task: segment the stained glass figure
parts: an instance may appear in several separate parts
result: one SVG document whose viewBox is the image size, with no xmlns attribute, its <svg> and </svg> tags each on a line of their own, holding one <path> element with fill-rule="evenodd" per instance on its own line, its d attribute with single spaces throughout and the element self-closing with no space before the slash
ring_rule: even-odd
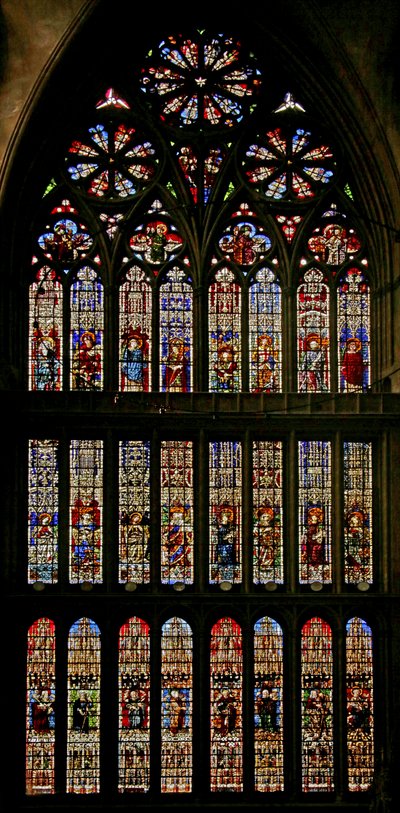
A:
<svg viewBox="0 0 400 813">
<path fill-rule="evenodd" d="M 165 281 L 160 287 L 160 390 L 164 392 L 188 392 L 192 390 L 193 382 L 193 294 L 191 278 L 187 272 L 177 266 L 166 273 Z"/>
<path fill-rule="evenodd" d="M 242 694 L 243 672 L 242 635 L 240 626 L 231 618 L 226 617 L 220 619 L 213 627 L 211 631 L 210 656 L 210 717 L 210 744 L 211 778 L 210 789 L 214 792 L 226 791 L 239 792 L 243 790 L 243 751 Z"/>
<path fill-rule="evenodd" d="M 26 707 L 26 792 L 27 796 L 55 794 L 55 683 L 55 625 L 49 618 L 40 618 L 29 628 L 27 640 L 27 684 Z"/>
<path fill-rule="evenodd" d="M 161 441 L 161 583 L 166 584 L 193 584 L 194 565 L 193 500 L 193 445 L 191 441 Z"/>
<path fill-rule="evenodd" d="M 344 470 L 344 567 L 346 583 L 361 584 L 371 584 L 373 580 L 372 511 L 372 448 L 371 443 L 363 442 L 345 442 L 343 448 L 344 458 L 343 462 Z"/>
<path fill-rule="evenodd" d="M 281 289 L 274 272 L 268 268 L 262 268 L 257 271 L 249 288 L 249 352 L 250 392 L 280 392 L 282 388 L 282 312 Z"/>
<path fill-rule="evenodd" d="M 218 270 L 209 289 L 209 391 L 232 392 L 238 392 L 241 385 L 241 367 L 240 344 L 241 318 L 241 288 L 235 281 L 235 276 L 229 268 L 225 267 Z"/>
<path fill-rule="evenodd" d="M 69 149 L 67 159 L 67 169 L 71 179 L 79 188 L 91 197 L 110 200 L 125 199 L 134 195 L 153 179 L 156 173 L 157 161 L 154 148 L 145 135 L 133 127 L 121 121 L 121 111 L 117 116 L 113 116 L 113 107 L 123 108 L 125 106 L 111 103 L 102 105 L 107 108 L 106 119 L 89 128 L 88 133 L 73 141 Z M 112 96 L 106 97 L 105 102 L 110 101 Z"/>
<path fill-rule="evenodd" d="M 136 265 L 127 270 L 120 287 L 119 300 L 120 342 L 120 391 L 149 391 L 151 383 L 151 342 L 152 320 L 152 290 L 146 279 L 144 271 Z"/>
<path fill-rule="evenodd" d="M 309 239 L 308 244 L 310 251 L 314 254 L 315 258 L 324 262 L 329 265 L 339 266 L 348 258 L 352 258 L 361 248 L 361 243 L 353 229 L 347 229 L 339 222 L 331 222 L 322 228 L 319 227 L 313 231 L 313 236 Z"/>
<path fill-rule="evenodd" d="M 327 442 L 314 440 L 315 441 L 300 441 L 298 445 L 299 456 L 298 460 L 299 466 L 299 578 L 301 584 L 309 584 L 316 582 L 329 584 L 332 580 L 331 521 L 331 443 Z"/>
<path fill-rule="evenodd" d="M 84 267 L 78 271 L 71 288 L 71 390 L 98 390 L 103 388 L 103 374 L 102 370 L 103 354 L 104 310 L 104 295 L 103 286 L 96 271 L 89 267 Z"/>
<path fill-rule="evenodd" d="M 181 618 L 173 617 L 164 623 L 161 633 L 161 793 L 189 793 L 192 789 L 193 759 L 193 651 L 192 632 L 188 623 Z"/>
<path fill-rule="evenodd" d="M 299 392 L 314 393 L 328 391 L 330 383 L 330 358 L 329 347 L 330 343 L 329 324 L 329 290 L 322 273 L 319 269 L 313 268 L 306 271 L 298 287 L 297 296 L 297 324 L 298 388 Z"/>
<path fill-rule="evenodd" d="M 253 441 L 253 448 L 253 555 L 253 580 L 255 584 L 283 583 L 284 578 L 282 512 L 282 443 L 278 441 Z"/>
<path fill-rule="evenodd" d="M 283 709 L 283 636 L 281 626 L 271 618 L 265 616 L 257 621 L 254 627 L 254 688 L 255 790 L 263 792 L 284 791 Z"/>
<path fill-rule="evenodd" d="M 222 236 L 219 241 L 219 248 L 223 255 L 232 260 L 237 264 L 245 267 L 241 270 L 246 271 L 246 267 L 265 257 L 271 246 L 271 240 L 267 234 L 263 232 L 262 228 L 252 221 L 242 219 L 235 216 L 232 222 L 225 229 Z"/>
<path fill-rule="evenodd" d="M 150 629 L 148 623 L 137 617 L 132 617 L 120 628 L 119 645 L 119 776 L 118 788 L 119 792 L 141 793 L 148 792 L 150 785 Z"/>
<path fill-rule="evenodd" d="M 36 274 L 36 280 L 30 285 L 29 292 L 29 391 L 60 391 L 62 384 L 62 336 L 63 314 L 63 293 L 62 286 L 54 269 L 46 265 L 41 267 Z"/>
<path fill-rule="evenodd" d="M 348 787 L 349 791 L 367 791 L 371 786 L 374 775 L 374 718 L 373 695 L 373 642 L 371 629 L 363 619 L 355 617 L 349 620 L 346 626 L 346 687 L 347 751 Z"/>
<path fill-rule="evenodd" d="M 103 497 L 103 442 L 98 440 L 72 440 L 70 448 L 70 568 L 70 583 L 102 583 L 102 519 Z"/>
<path fill-rule="evenodd" d="M 333 676 L 332 635 L 330 626 L 321 618 L 313 617 L 303 626 L 301 640 L 301 679 L 302 719 L 301 727 L 302 737 L 302 792 L 330 792 L 334 790 L 333 722 Z"/>
<path fill-rule="evenodd" d="M 93 239 L 87 231 L 86 226 L 77 220 L 77 211 L 71 207 L 68 201 L 64 201 L 62 208 L 67 211 L 68 215 L 61 218 L 57 209 L 53 210 L 58 216 L 51 227 L 47 227 L 47 231 L 42 234 L 38 239 L 38 243 L 45 257 L 49 260 L 59 265 L 65 271 L 69 269 L 70 265 L 81 257 L 85 257 L 92 247 Z"/>
<path fill-rule="evenodd" d="M 222 582 L 240 583 L 242 578 L 242 533 L 241 529 L 242 481 L 242 450 L 241 443 L 236 441 L 216 441 L 209 444 L 209 469 L 210 483 L 209 487 L 210 555 L 210 584 L 218 584 Z"/>
<path fill-rule="evenodd" d="M 154 213 L 153 218 L 149 219 L 137 226 L 129 241 L 129 244 L 133 252 L 137 257 L 145 259 L 149 264 L 157 266 L 166 262 L 174 258 L 180 250 L 183 244 L 183 239 L 179 234 L 176 227 L 165 218 L 160 216 L 156 217 L 156 213 Z"/>
<path fill-rule="evenodd" d="M 340 279 L 337 293 L 338 329 L 339 391 L 344 393 L 349 392 L 366 392 L 370 384 L 370 291 L 368 282 L 363 271 L 357 267 L 351 267 L 344 272 Z"/>
<path fill-rule="evenodd" d="M 248 146 L 243 163 L 243 168 L 248 181 L 255 186 L 268 199 L 282 203 L 291 202 L 308 202 L 323 192 L 332 181 L 335 175 L 335 163 L 331 149 L 327 144 L 321 143 L 323 136 L 314 134 L 295 123 L 293 119 L 287 120 L 288 105 L 283 105 L 275 111 L 283 124 L 258 135 L 256 142 Z M 299 116 L 296 120 L 300 121 L 302 111 L 298 109 Z"/>
<path fill-rule="evenodd" d="M 223 35 L 212 37 L 206 33 L 198 33 L 196 38 L 188 39 L 181 35 L 168 37 L 159 44 L 158 48 L 151 51 L 148 58 L 148 66 L 142 70 L 142 90 L 158 103 L 162 120 L 171 125 L 209 127 L 217 125 L 231 127 L 241 122 L 245 111 L 253 100 L 260 83 L 260 73 L 255 64 L 254 57 L 242 56 L 242 47 L 240 43 Z"/>
<path fill-rule="evenodd" d="M 101 652 L 100 629 L 90 618 L 82 617 L 71 626 L 68 639 L 68 721 L 67 744 L 67 793 L 76 794 L 94 794 L 100 792 L 100 684 Z"/>
<path fill-rule="evenodd" d="M 30 440 L 28 465 L 29 469 L 28 509 L 29 515 L 28 540 L 28 584 L 39 582 L 53 584 L 58 582 L 58 525 L 59 521 L 58 506 L 58 481 L 59 475 L 58 452 L 59 444 L 57 440 Z"/>
<path fill-rule="evenodd" d="M 120 513 L 119 536 L 119 583 L 145 584 L 150 582 L 150 441 L 132 440 L 124 440 L 119 442 L 119 499 Z"/>
</svg>

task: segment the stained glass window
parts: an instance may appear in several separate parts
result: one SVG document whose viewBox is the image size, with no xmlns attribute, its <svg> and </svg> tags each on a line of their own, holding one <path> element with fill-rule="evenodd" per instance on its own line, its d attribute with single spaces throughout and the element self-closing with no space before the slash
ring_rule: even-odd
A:
<svg viewBox="0 0 400 813">
<path fill-rule="evenodd" d="M 70 447 L 70 583 L 97 583 L 102 582 L 102 541 L 103 475 L 103 448 L 102 441 L 94 440 L 73 440 Z"/>
<path fill-rule="evenodd" d="M 28 583 L 56 583 L 58 579 L 58 479 L 59 474 L 58 451 L 58 440 L 29 440 L 29 493 L 28 497 L 29 511 L 28 548 Z"/>
<path fill-rule="evenodd" d="M 240 443 L 235 441 L 216 441 L 209 444 L 210 504 L 209 510 L 210 532 L 210 584 L 240 583 L 242 578 L 242 534 L 241 530 L 242 512 L 242 448 Z"/>
<path fill-rule="evenodd" d="M 191 441 L 162 441 L 161 448 L 161 583 L 181 585 L 193 583 L 194 565 L 194 541 L 193 518 L 194 513 L 193 494 L 193 445 Z"/>
<path fill-rule="evenodd" d="M 55 666 L 55 625 L 49 618 L 39 618 L 28 630 L 27 661 L 26 733 L 26 795 L 55 794 Z"/>
<path fill-rule="evenodd" d="M 254 688 L 255 762 L 255 790 L 265 792 L 283 791 L 284 787 L 283 713 L 283 637 L 282 630 L 278 623 L 269 617 L 263 617 L 258 620 L 254 627 Z"/>
<path fill-rule="evenodd" d="M 161 120 L 172 126 L 197 126 L 210 128 L 217 125 L 231 127 L 240 122 L 260 83 L 260 73 L 256 66 L 254 57 L 245 55 L 241 43 L 223 34 L 213 36 L 203 32 L 197 32 L 192 38 L 176 35 L 168 36 L 149 54 L 146 65 L 142 71 L 142 90 L 153 97 L 153 102 L 158 102 Z"/>
<path fill-rule="evenodd" d="M 338 328 L 339 392 L 366 392 L 370 384 L 370 300 L 369 285 L 364 272 L 359 267 L 351 267 L 344 272 L 340 279 L 337 296 Z"/>
<path fill-rule="evenodd" d="M 241 384 L 241 348 L 240 341 L 241 319 L 241 288 L 235 281 L 234 273 L 226 267 L 218 270 L 215 275 L 215 281 L 211 283 L 209 293 L 209 391 L 234 392 L 239 391 Z"/>
<path fill-rule="evenodd" d="M 148 391 L 151 387 L 151 344 L 152 322 L 152 294 L 151 287 L 147 281 L 143 270 L 137 266 L 133 266 L 126 271 L 120 287 L 119 302 L 120 332 L 120 390 L 125 391 Z"/>
<path fill-rule="evenodd" d="M 148 792 L 150 785 L 150 634 L 149 625 L 140 618 L 132 617 L 121 627 L 119 639 L 119 782 L 118 786 L 119 792 Z"/>
<path fill-rule="evenodd" d="M 257 140 L 247 149 L 244 166 L 249 182 L 255 185 L 267 199 L 280 202 L 309 201 L 319 195 L 333 180 L 335 173 L 335 163 L 330 147 L 322 142 L 324 137 L 294 124 L 295 119 L 288 116 L 288 111 L 300 114 L 305 112 L 301 105 L 296 101 L 291 94 L 287 93 L 283 103 L 275 110 L 276 118 L 282 125 L 276 126 L 257 136 Z"/>
<path fill-rule="evenodd" d="M 229 224 L 226 226 L 218 243 L 220 251 L 227 259 L 232 259 L 234 263 L 240 266 L 244 274 L 248 272 L 250 267 L 258 260 L 263 260 L 267 254 L 271 246 L 271 239 L 265 232 L 265 228 L 258 223 L 256 217 L 247 204 L 242 203 L 237 211 L 234 211 L 231 216 Z"/>
<path fill-rule="evenodd" d="M 193 756 L 193 730 L 192 726 L 193 710 L 193 655 L 192 632 L 188 623 L 181 618 L 174 617 L 163 623 L 161 639 L 161 670 L 162 678 L 161 701 L 161 792 L 166 793 L 186 793 L 192 790 Z"/>
<path fill-rule="evenodd" d="M 331 446 L 330 442 L 318 441 L 302 441 L 298 443 L 299 456 L 298 460 L 299 466 L 299 563 L 300 583 L 306 584 L 315 583 L 330 583 L 332 579 L 331 522 Z"/>
<path fill-rule="evenodd" d="M 150 578 L 150 441 L 128 440 L 119 442 L 119 493 L 120 515 L 119 540 L 119 583 L 141 584 L 148 583 Z"/>
<path fill-rule="evenodd" d="M 35 391 L 60 391 L 62 384 L 62 333 L 63 295 L 62 286 L 54 270 L 47 265 L 40 267 L 36 274 L 36 279 L 29 287 L 29 389 Z"/>
<path fill-rule="evenodd" d="M 262 268 L 256 272 L 249 290 L 249 351 L 250 391 L 258 393 L 280 392 L 282 388 L 282 318 L 281 289 L 274 272 L 268 268 Z"/>
<path fill-rule="evenodd" d="M 243 737 L 242 704 L 243 661 L 241 628 L 232 618 L 226 617 L 220 619 L 213 627 L 211 631 L 210 658 L 211 701 L 211 739 L 210 743 L 211 775 L 211 791 L 218 792 L 224 791 L 239 792 L 243 789 Z"/>
<path fill-rule="evenodd" d="M 344 543 L 345 579 L 346 583 L 369 584 L 373 582 L 372 511 L 372 448 L 371 443 L 363 442 L 345 442 L 343 447 L 344 453 Z"/>
<path fill-rule="evenodd" d="M 90 197 L 108 200 L 123 200 L 135 194 L 154 178 L 156 170 L 155 150 L 150 142 L 139 130 L 121 121 L 119 116 L 114 112 L 129 109 L 128 103 L 117 95 L 113 88 L 109 88 L 97 105 L 97 122 L 87 132 L 73 141 L 69 149 L 67 159 L 67 169 L 72 182 Z"/>
<path fill-rule="evenodd" d="M 283 583 L 284 577 L 283 545 L 282 506 L 282 443 L 278 441 L 254 441 L 253 446 L 253 468 L 252 472 L 253 486 L 253 577 L 254 584 Z"/>
<path fill-rule="evenodd" d="M 302 717 L 301 727 L 302 737 L 302 791 L 308 792 L 334 791 L 333 726 L 333 693 L 332 672 L 333 668 L 332 637 L 330 626 L 321 618 L 313 617 L 303 626 L 301 641 L 301 677 Z"/>
<path fill-rule="evenodd" d="M 149 265 L 153 267 L 154 273 L 157 274 L 161 265 L 175 258 L 182 248 L 183 239 L 178 232 L 177 228 L 171 221 L 168 210 L 164 208 L 161 202 L 157 199 L 152 204 L 143 222 L 136 226 L 129 240 L 130 247 L 135 255 L 139 258 L 146 260 Z"/>
<path fill-rule="evenodd" d="M 67 745 L 67 793 L 78 794 L 92 794 L 100 792 L 100 649 L 101 645 L 99 628 L 91 619 L 84 617 L 75 622 L 71 627 L 68 639 L 68 722 Z"/>
<path fill-rule="evenodd" d="M 299 285 L 297 295 L 297 322 L 298 386 L 299 392 L 313 393 L 327 391 L 330 385 L 330 355 L 329 348 L 330 344 L 329 321 L 329 289 L 324 279 L 323 273 L 318 268 L 313 268 L 306 271 Z"/>
<path fill-rule="evenodd" d="M 372 631 L 363 619 L 355 617 L 349 620 L 346 627 L 346 696 L 348 786 L 350 791 L 364 791 L 370 788 L 373 780 L 374 770 L 373 665 Z"/>
<path fill-rule="evenodd" d="M 192 388 L 193 368 L 192 355 L 193 309 L 191 280 L 187 273 L 178 267 L 174 267 L 166 274 L 166 280 L 160 288 L 160 391 L 179 392 L 189 392 Z"/>
<path fill-rule="evenodd" d="M 103 349 L 104 315 L 103 286 L 96 271 L 90 267 L 86 266 L 78 271 L 71 288 L 71 390 L 98 390 L 103 388 Z"/>
</svg>

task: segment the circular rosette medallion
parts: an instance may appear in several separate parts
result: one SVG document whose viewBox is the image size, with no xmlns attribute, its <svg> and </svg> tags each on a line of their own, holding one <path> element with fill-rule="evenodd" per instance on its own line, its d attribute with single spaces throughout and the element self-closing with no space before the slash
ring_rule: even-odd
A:
<svg viewBox="0 0 400 813">
<path fill-rule="evenodd" d="M 260 74 L 251 56 L 243 56 L 241 43 L 228 36 L 221 35 L 213 37 L 206 34 L 197 33 L 193 38 L 185 38 L 181 36 L 169 36 L 149 56 L 147 65 L 143 68 L 141 82 L 143 91 L 158 101 L 161 118 L 167 123 L 175 126 L 196 125 L 202 128 L 218 125 L 226 127 L 231 127 L 241 122 L 245 113 L 254 102 L 254 96 L 260 84 Z"/>
<path fill-rule="evenodd" d="M 252 184 L 267 198 L 280 204 L 284 202 L 308 203 L 327 189 L 332 183 L 335 175 L 336 163 L 329 145 L 318 135 L 313 134 L 306 128 L 287 123 L 283 126 L 278 126 L 258 135 L 253 143 L 247 148 L 245 157 L 242 163 L 244 173 L 248 181 Z"/>
</svg>

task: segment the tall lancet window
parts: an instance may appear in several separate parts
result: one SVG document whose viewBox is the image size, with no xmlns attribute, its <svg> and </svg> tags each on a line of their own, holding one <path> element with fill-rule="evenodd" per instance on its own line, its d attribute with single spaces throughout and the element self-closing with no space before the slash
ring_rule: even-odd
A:
<svg viewBox="0 0 400 813">
<path fill-rule="evenodd" d="M 84 617 L 74 623 L 70 630 L 68 640 L 68 722 L 67 745 L 67 793 L 76 794 L 97 794 L 100 790 L 100 671 L 101 667 L 100 656 L 100 629 L 90 618 Z"/>
<path fill-rule="evenodd" d="M 121 627 L 119 637 L 119 662 L 118 666 L 119 686 L 119 711 L 118 788 L 121 793 L 127 792 L 131 793 L 148 792 L 150 785 L 150 629 L 148 623 L 137 617 L 132 617 Z"/>
<path fill-rule="evenodd" d="M 321 618 L 315 616 L 303 626 L 301 638 L 301 689 L 302 707 L 301 720 L 302 742 L 302 790 L 307 793 L 313 792 L 330 791 L 334 790 L 333 731 L 333 668 L 332 635 L 330 626 Z"/>
<path fill-rule="evenodd" d="M 162 680 L 161 703 L 161 793 L 189 793 L 192 789 L 193 769 L 193 653 L 192 632 L 188 623 L 180 617 L 173 617 L 164 623 L 161 634 L 161 670 Z"/>
<path fill-rule="evenodd" d="M 26 792 L 27 796 L 53 794 L 56 790 L 55 783 L 55 717 L 56 687 L 56 639 L 54 622 L 47 618 L 40 618 L 31 625 L 28 632 L 27 663 L 26 729 Z"/>
<path fill-rule="evenodd" d="M 243 709 L 242 705 L 243 675 L 242 631 L 239 625 L 232 618 L 226 617 L 220 619 L 211 629 L 210 664 L 211 696 L 210 701 L 211 754 L 211 790 L 215 792 L 228 791 L 238 792 L 243 790 Z"/>
</svg>

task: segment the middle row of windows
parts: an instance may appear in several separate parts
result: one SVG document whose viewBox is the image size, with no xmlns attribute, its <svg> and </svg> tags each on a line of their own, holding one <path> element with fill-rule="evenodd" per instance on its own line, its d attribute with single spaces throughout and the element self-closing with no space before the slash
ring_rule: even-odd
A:
<svg viewBox="0 0 400 813">
<path fill-rule="evenodd" d="M 198 543 L 196 526 L 197 506 L 198 450 L 191 440 L 163 440 L 158 448 L 159 472 L 155 478 L 151 442 L 146 440 L 120 440 L 119 444 L 118 505 L 118 581 L 130 588 L 150 583 L 155 562 L 159 570 L 161 583 L 179 589 L 194 583 Z M 214 440 L 208 444 L 208 582 L 225 590 L 243 582 L 243 562 L 252 563 L 253 583 L 273 589 L 285 583 L 285 514 L 287 506 L 284 484 L 288 480 L 283 461 L 283 442 L 278 440 L 256 440 L 250 450 L 252 459 L 244 464 L 244 449 L 241 441 Z M 36 585 L 58 583 L 58 541 L 69 527 L 69 583 L 74 584 L 102 584 L 105 535 L 103 519 L 113 504 L 104 500 L 105 470 L 103 441 L 98 439 L 71 440 L 69 446 L 69 509 L 59 509 L 61 480 L 59 468 L 63 443 L 54 439 L 33 439 L 29 441 L 28 534 L 28 583 Z M 299 584 L 317 587 L 332 583 L 334 522 L 338 525 L 338 511 L 333 518 L 332 500 L 340 487 L 341 518 L 340 525 L 341 563 L 345 583 L 366 589 L 373 583 L 372 492 L 372 442 L 344 441 L 341 448 L 340 485 L 332 476 L 332 440 L 302 440 L 297 442 L 297 563 Z"/>
</svg>

